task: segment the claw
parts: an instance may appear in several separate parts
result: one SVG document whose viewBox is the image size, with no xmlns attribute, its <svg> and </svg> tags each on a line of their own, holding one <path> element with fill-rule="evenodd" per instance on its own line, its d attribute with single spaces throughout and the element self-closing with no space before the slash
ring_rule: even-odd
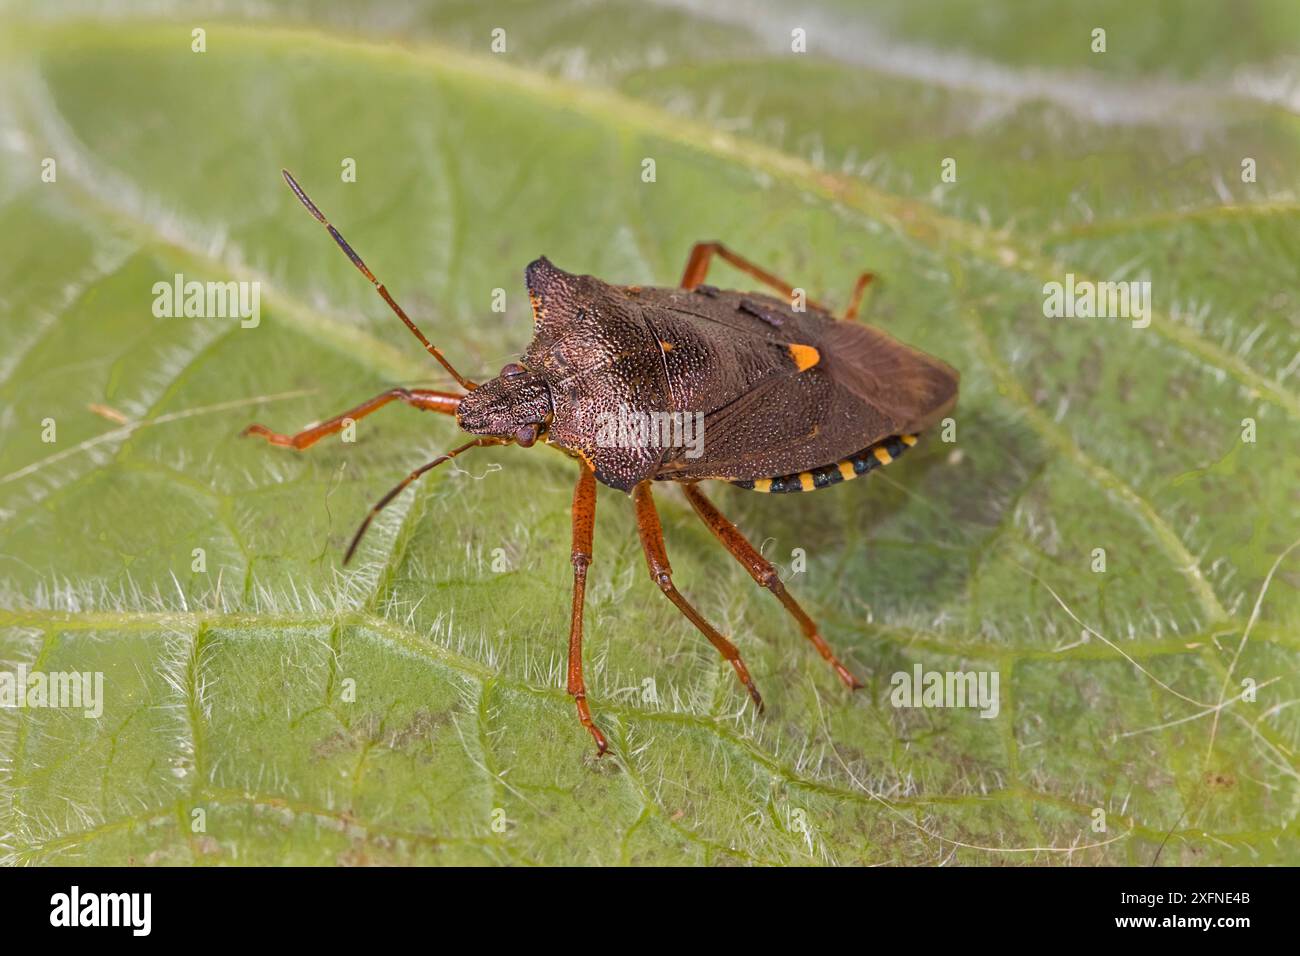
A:
<svg viewBox="0 0 1300 956">
<path fill-rule="evenodd" d="M 757 710 L 761 715 L 765 705 L 743 661 L 738 657 L 731 662 L 739 678 L 755 705 Z"/>
<path fill-rule="evenodd" d="M 291 437 L 273 431 L 257 422 L 249 425 L 241 431 L 239 437 L 246 437 L 254 435 L 265 438 L 270 444 L 278 446 L 293 446 L 293 441 Z"/>
<path fill-rule="evenodd" d="M 860 690 L 866 685 L 842 664 L 838 660 L 832 659 L 831 663 L 843 683 L 851 690 Z"/>
<path fill-rule="evenodd" d="M 273 434 L 269 429 L 259 423 L 251 423 L 241 431 L 239 437 L 246 437 L 252 435 L 259 435 L 267 437 Z"/>
<path fill-rule="evenodd" d="M 591 718 L 590 711 L 586 703 L 585 694 L 574 694 L 580 722 L 591 734 L 596 744 L 598 757 L 604 756 L 608 749 L 608 744 L 606 738 Z"/>
</svg>

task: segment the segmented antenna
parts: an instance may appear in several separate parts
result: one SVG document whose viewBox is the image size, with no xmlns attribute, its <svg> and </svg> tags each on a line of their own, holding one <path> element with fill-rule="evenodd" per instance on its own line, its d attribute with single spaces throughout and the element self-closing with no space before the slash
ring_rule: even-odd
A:
<svg viewBox="0 0 1300 956">
<path fill-rule="evenodd" d="M 394 499 L 411 484 L 427 472 L 441 464 L 452 459 L 473 448 L 494 445 L 509 444 L 511 440 L 489 436 L 485 436 L 471 441 L 439 456 L 408 474 L 404 479 L 381 498 L 369 511 L 351 540 L 343 560 L 345 566 L 350 562 L 373 519 Z"/>
<path fill-rule="evenodd" d="M 449 362 L 440 350 L 432 344 L 414 323 L 341 234 L 327 219 L 286 168 L 281 170 L 285 181 L 300 201 L 316 220 L 324 226 L 332 238 L 364 276 L 374 285 L 379 294 L 401 320 L 430 353 L 465 390 L 477 388 L 476 384 L 462 376 Z"/>
</svg>

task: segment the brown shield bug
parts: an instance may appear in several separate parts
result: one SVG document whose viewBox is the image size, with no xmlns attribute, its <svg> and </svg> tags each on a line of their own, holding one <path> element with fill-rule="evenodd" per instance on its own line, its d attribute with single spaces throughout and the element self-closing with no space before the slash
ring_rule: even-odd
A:
<svg viewBox="0 0 1300 956">
<path fill-rule="evenodd" d="M 477 437 L 415 469 L 374 505 L 349 544 L 345 564 L 375 515 L 421 474 L 475 447 L 545 442 L 575 459 L 579 473 L 572 506 L 572 563 L 574 571 L 567 688 L 601 755 L 609 745 L 588 711 L 582 668 L 582 628 L 586 575 L 591 561 L 597 481 L 631 494 L 650 578 L 728 661 L 758 708 L 763 702 L 736 647 L 701 616 L 675 586 L 651 489 L 654 482 L 678 482 L 699 517 L 756 581 L 779 599 L 809 640 L 850 689 L 863 686 L 837 659 L 814 623 L 786 590 L 775 569 L 699 489 L 700 480 L 715 480 L 766 493 L 804 492 L 846 481 L 888 463 L 916 442 L 916 434 L 938 421 L 957 401 L 958 373 L 950 366 L 853 319 L 872 275 L 860 276 L 848 307 L 839 320 L 781 280 L 715 242 L 695 244 L 678 288 L 615 286 L 591 276 L 570 274 L 539 257 L 524 272 L 534 318 L 534 338 L 520 358 L 480 385 L 468 380 L 433 346 L 286 170 L 289 187 L 429 352 L 465 390 L 463 394 L 395 387 L 348 411 L 290 436 L 253 423 L 242 433 L 301 450 L 392 401 L 455 416 L 461 429 Z M 715 254 L 778 292 L 782 297 L 722 290 L 702 284 Z"/>
</svg>

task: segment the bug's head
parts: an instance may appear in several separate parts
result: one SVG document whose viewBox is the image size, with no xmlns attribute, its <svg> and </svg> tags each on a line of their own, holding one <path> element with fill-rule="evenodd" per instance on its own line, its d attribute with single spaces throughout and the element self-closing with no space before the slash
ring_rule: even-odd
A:
<svg viewBox="0 0 1300 956">
<path fill-rule="evenodd" d="M 553 414 L 550 391 L 545 378 L 516 361 L 504 366 L 498 376 L 479 385 L 461 399 L 457 412 L 458 425 L 467 432 L 510 439 L 524 447 L 530 446 L 544 434 Z"/>
</svg>

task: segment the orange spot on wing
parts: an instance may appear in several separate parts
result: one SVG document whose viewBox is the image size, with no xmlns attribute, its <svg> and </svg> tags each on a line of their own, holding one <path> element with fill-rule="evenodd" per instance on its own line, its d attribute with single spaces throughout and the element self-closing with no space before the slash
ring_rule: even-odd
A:
<svg viewBox="0 0 1300 956">
<path fill-rule="evenodd" d="M 820 361 L 820 353 L 815 347 L 799 344 L 789 344 L 788 349 L 792 359 L 800 372 L 813 367 Z"/>
</svg>

